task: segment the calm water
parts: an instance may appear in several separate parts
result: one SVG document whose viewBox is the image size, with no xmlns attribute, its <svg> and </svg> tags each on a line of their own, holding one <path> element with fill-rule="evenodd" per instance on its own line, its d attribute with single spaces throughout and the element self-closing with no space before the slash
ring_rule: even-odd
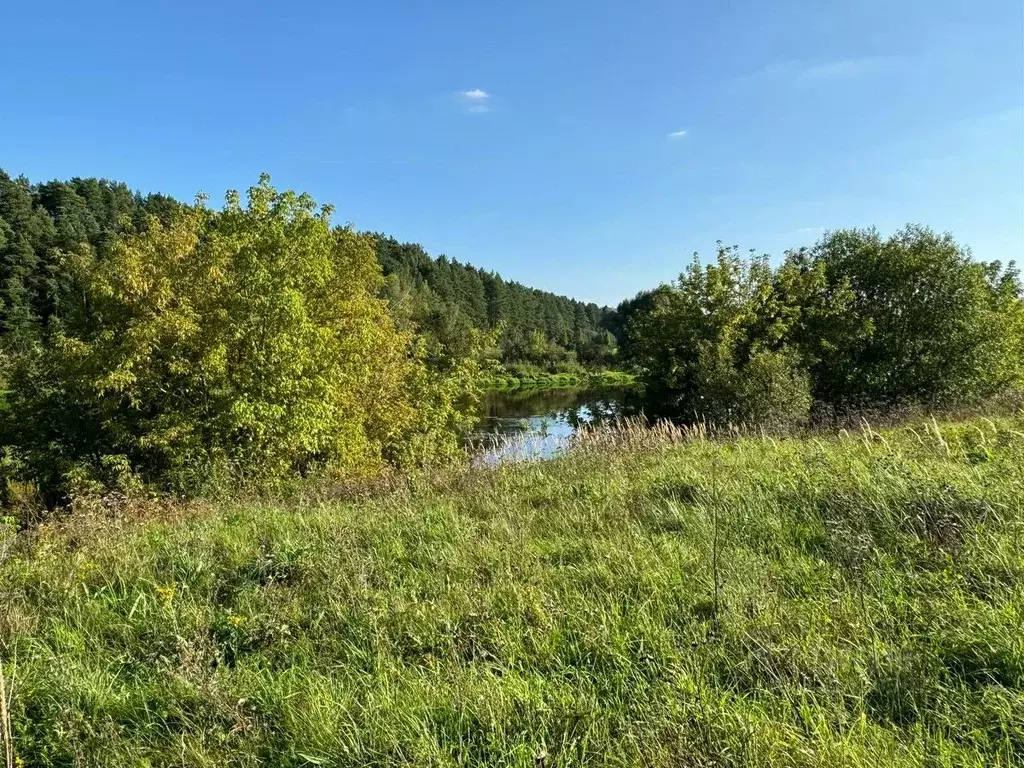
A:
<svg viewBox="0 0 1024 768">
<path fill-rule="evenodd" d="M 477 462 L 493 464 L 511 460 L 551 457 L 564 448 L 570 438 L 580 426 L 612 420 L 623 412 L 629 399 L 629 389 L 564 389 L 496 391 L 485 394 L 481 409 L 481 422 L 471 439 Z"/>
</svg>

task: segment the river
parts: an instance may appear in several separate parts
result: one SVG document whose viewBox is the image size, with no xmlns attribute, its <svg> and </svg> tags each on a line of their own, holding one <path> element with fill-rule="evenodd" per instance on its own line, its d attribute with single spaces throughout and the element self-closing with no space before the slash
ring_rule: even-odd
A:
<svg viewBox="0 0 1024 768">
<path fill-rule="evenodd" d="M 622 388 L 597 389 L 527 389 L 492 391 L 485 393 L 481 405 L 481 422 L 469 440 L 475 462 L 491 465 L 508 461 L 552 457 L 565 447 L 571 437 L 582 426 L 613 420 L 621 414 L 630 390 Z"/>
</svg>

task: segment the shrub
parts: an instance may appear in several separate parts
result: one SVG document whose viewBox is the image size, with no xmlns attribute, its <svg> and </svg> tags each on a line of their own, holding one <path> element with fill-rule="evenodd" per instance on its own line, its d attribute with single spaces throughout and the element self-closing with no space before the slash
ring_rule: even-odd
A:
<svg viewBox="0 0 1024 768">
<path fill-rule="evenodd" d="M 631 303 L 636 312 L 626 325 L 627 349 L 631 362 L 638 366 L 649 393 L 670 412 L 716 423 L 741 421 L 790 425 L 805 420 L 810 408 L 809 385 L 799 356 L 785 346 L 785 332 L 793 317 L 781 310 L 774 282 L 775 276 L 765 257 L 742 259 L 735 248 L 719 246 L 716 262 L 705 266 L 696 259 L 677 281 Z"/>
<path fill-rule="evenodd" d="M 317 209 L 310 196 L 276 191 L 264 176 L 244 204 L 231 192 L 221 213 L 198 205 L 179 210 L 166 225 L 153 218 L 103 251 L 84 246 L 63 256 L 71 287 L 61 296 L 50 334 L 37 350 L 15 361 L 7 434 L 29 475 L 53 501 L 73 492 L 72 485 L 124 486 L 137 480 L 191 493 L 220 481 L 274 482 L 293 474 L 322 471 L 343 477 L 380 473 L 388 461 L 426 461 L 457 450 L 454 430 L 460 418 L 452 407 L 467 376 L 442 383 L 424 367 L 421 348 L 411 335 L 397 331 L 378 293 L 381 277 L 371 239 L 330 224 L 330 208 Z"/>
<path fill-rule="evenodd" d="M 624 358 L 639 369 L 641 381 L 670 414 L 719 422 L 745 420 L 776 426 L 805 420 L 812 396 L 821 404 L 839 409 L 978 400 L 1024 386 L 1024 288 L 1014 264 L 978 263 L 948 235 L 938 235 L 923 227 L 909 226 L 884 241 L 875 230 L 847 230 L 827 234 L 814 248 L 788 252 L 782 266 L 772 269 L 766 257 L 740 258 L 736 248 L 719 247 L 716 262 L 704 266 L 696 259 L 677 280 L 620 305 Z"/>
<path fill-rule="evenodd" d="M 1015 266 L 978 262 L 948 234 L 940 235 L 925 227 L 910 225 L 884 240 L 876 230 L 843 230 L 827 234 L 809 253 L 809 265 L 825 270 L 824 295 L 843 290 L 853 295 L 847 312 L 807 318 L 798 343 L 811 364 L 815 396 L 824 402 L 856 405 L 983 397 L 1021 383 L 1024 363 L 1022 287 Z"/>
<path fill-rule="evenodd" d="M 778 351 L 758 351 L 753 354 L 743 369 L 739 383 L 739 399 L 742 421 L 772 428 L 786 428 L 801 425 L 809 419 L 812 402 L 809 376 L 801 366 L 795 354 L 788 350 Z"/>
</svg>

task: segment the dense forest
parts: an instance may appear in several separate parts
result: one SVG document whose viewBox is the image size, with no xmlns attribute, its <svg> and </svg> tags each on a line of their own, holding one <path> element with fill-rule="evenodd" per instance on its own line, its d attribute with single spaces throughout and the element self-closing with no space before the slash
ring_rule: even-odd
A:
<svg viewBox="0 0 1024 768">
<path fill-rule="evenodd" d="M 617 341 L 610 331 L 614 311 L 505 280 L 499 275 L 441 256 L 433 259 L 417 244 L 401 244 L 384 234 L 371 234 L 385 279 L 381 290 L 396 321 L 423 334 L 430 348 L 427 360 L 439 363 L 467 354 L 475 330 L 490 343 L 485 351 L 489 366 L 497 369 L 530 367 L 550 371 L 571 370 L 579 366 L 604 367 L 614 362 Z M 33 184 L 24 178 L 13 178 L 0 169 L 0 330 L 9 342 L 37 338 L 53 314 L 63 279 L 60 255 L 84 244 L 102 251 L 121 233 L 142 227 L 151 215 L 166 222 L 183 205 L 167 195 L 134 193 L 126 184 L 93 178 Z"/>
<path fill-rule="evenodd" d="M 62 263 L 63 255 L 85 244 L 94 249 L 104 250 L 126 229 L 141 227 L 150 215 L 166 220 L 181 208 L 180 204 L 168 196 L 156 194 L 144 195 L 133 192 L 127 185 L 98 179 L 79 179 L 33 184 L 23 177 L 13 178 L 0 168 L 0 323 L 5 347 L 21 345 L 38 338 L 54 314 L 59 294 L 67 282 Z"/>
<path fill-rule="evenodd" d="M 253 483 L 266 485 L 323 472 L 337 478 L 359 478 L 446 461 L 459 452 L 458 436 L 472 415 L 479 346 L 463 357 L 433 366 L 429 340 L 395 320 L 383 295 L 385 286 L 372 237 L 330 223 L 331 207 L 319 206 L 307 195 L 273 189 L 265 176 L 243 196 L 231 190 L 218 211 L 207 207 L 202 197 L 189 206 L 160 195 L 135 195 L 123 184 L 81 179 L 37 185 L 5 176 L 0 179 L 0 360 L 5 388 L 0 424 L 2 490 L 9 502 L 24 490 L 50 505 L 87 493 L 157 488 L 193 494 Z"/>
<path fill-rule="evenodd" d="M 412 318 L 419 329 L 443 348 L 461 355 L 473 330 L 495 334 L 491 358 L 501 363 L 513 365 L 529 365 L 548 370 L 563 370 L 579 364 L 591 367 L 609 365 L 615 361 L 616 340 L 612 333 L 614 313 L 611 309 L 557 295 L 505 280 L 499 275 L 444 257 L 432 258 L 417 244 L 399 244 L 392 238 L 376 233 L 377 252 L 386 280 L 385 294 L 395 314 Z"/>
</svg>

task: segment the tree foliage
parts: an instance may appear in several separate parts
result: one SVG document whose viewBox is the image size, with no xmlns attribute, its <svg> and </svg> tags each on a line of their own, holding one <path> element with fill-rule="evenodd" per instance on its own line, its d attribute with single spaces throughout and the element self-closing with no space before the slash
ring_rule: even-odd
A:
<svg viewBox="0 0 1024 768">
<path fill-rule="evenodd" d="M 884 240 L 876 230 L 846 230 L 827 234 L 801 261 L 823 271 L 825 292 L 848 291 L 847 311 L 808 319 L 800 344 L 807 352 L 817 396 L 822 401 L 867 404 L 983 395 L 1020 381 L 1022 359 L 1020 341 L 1021 284 L 1015 266 L 978 262 L 948 234 L 940 235 L 924 227 L 910 225 Z"/>
<path fill-rule="evenodd" d="M 638 367 L 651 393 L 673 413 L 716 421 L 753 421 L 757 423 L 798 423 L 808 416 L 812 402 L 844 408 L 981 397 L 1024 384 L 1024 330 L 1021 280 L 1013 265 L 975 262 L 952 238 L 912 224 L 885 240 L 874 230 L 845 230 L 826 234 L 813 248 L 788 252 L 780 266 L 772 269 L 766 257 L 741 258 L 736 249 L 719 246 L 716 262 L 702 266 L 697 258 L 675 283 L 657 288 L 620 305 L 618 322 L 625 358 Z"/>
<path fill-rule="evenodd" d="M 550 370 L 613 365 L 616 359 L 616 339 L 612 334 L 613 310 L 535 289 L 444 256 L 432 258 L 419 245 L 399 242 L 382 234 L 371 234 L 385 279 L 379 288 L 400 328 L 423 335 L 429 364 L 439 369 L 463 358 L 482 338 L 493 336 L 488 352 L 495 366 L 525 365 Z M 56 295 L 65 276 L 57 255 L 85 243 L 101 250 L 126 231 L 140 229 L 151 215 L 165 223 L 183 205 L 165 195 L 133 193 L 125 184 L 98 179 L 75 179 L 32 185 L 25 178 L 13 179 L 0 170 L 0 346 L 7 347 L 21 340 L 37 338 L 53 313 Z M 544 344 L 535 343 L 536 333 L 542 334 Z"/>
<path fill-rule="evenodd" d="M 108 488 L 142 483 L 195 491 L 221 480 L 271 482 L 315 471 L 345 478 L 436 461 L 457 452 L 457 433 L 469 423 L 478 366 L 553 371 L 626 363 L 637 368 L 657 411 L 687 418 L 789 426 L 806 420 L 813 407 L 844 408 L 982 397 L 1024 384 L 1024 305 L 1020 275 L 1013 265 L 978 262 L 950 236 L 912 225 L 885 239 L 875 229 L 829 232 L 813 247 L 787 252 L 780 264 L 721 245 L 711 265 L 695 259 L 673 284 L 657 286 L 612 310 L 527 287 L 443 256 L 433 259 L 419 246 L 331 225 L 329 212 L 306 196 L 275 190 L 264 177 L 244 200 L 232 192 L 221 210 L 133 192 L 123 184 L 90 178 L 32 184 L 0 172 L 0 377 L 7 392 L 3 402 L 4 472 L 35 483 L 55 500 L 84 485 Z"/>
<path fill-rule="evenodd" d="M 14 179 L 0 169 L 0 351 L 22 351 L 40 339 L 56 310 L 59 294 L 67 292 L 68 284 L 61 255 L 84 244 L 99 249 L 106 248 L 127 229 L 138 228 L 152 215 L 165 220 L 182 208 L 181 204 L 164 195 L 133 193 L 126 185 L 99 179 L 74 178 L 67 182 L 53 181 L 33 186 L 23 177 Z"/>
<path fill-rule="evenodd" d="M 419 245 L 399 242 L 383 235 L 375 234 L 379 259 L 387 279 L 385 294 L 394 311 L 426 336 L 433 355 L 442 359 L 450 353 L 461 356 L 474 331 L 495 334 L 492 357 L 498 365 L 524 364 L 553 371 L 581 365 L 606 366 L 615 362 L 617 341 L 610 331 L 614 314 L 610 309 L 531 288 L 444 256 L 432 259 Z"/>
<path fill-rule="evenodd" d="M 36 349 L 16 358 L 12 377 L 8 437 L 21 459 L 24 474 L 52 493 L 67 493 L 73 485 L 92 481 L 108 487 L 131 477 L 184 491 L 218 478 L 268 481 L 318 469 L 343 477 L 379 473 L 387 463 L 424 462 L 455 450 L 456 399 L 465 394 L 466 368 L 442 381 L 424 365 L 422 344 L 394 324 L 379 293 L 382 279 L 372 240 L 349 229 L 331 227 L 329 208 L 317 209 L 309 196 L 276 191 L 265 176 L 243 202 L 232 192 L 219 213 L 201 205 L 175 208 L 166 224 L 152 214 L 137 226 L 122 221 L 123 235 L 95 246 L 85 241 L 60 256 L 65 285 L 56 292 L 56 309 Z"/>
</svg>

